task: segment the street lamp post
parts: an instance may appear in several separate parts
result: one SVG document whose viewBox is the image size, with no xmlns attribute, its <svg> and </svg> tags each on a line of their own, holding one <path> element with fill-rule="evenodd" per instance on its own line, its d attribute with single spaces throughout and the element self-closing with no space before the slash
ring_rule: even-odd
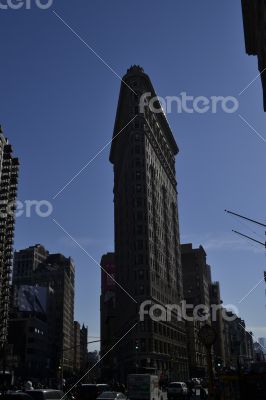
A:
<svg viewBox="0 0 266 400">
<path fill-rule="evenodd" d="M 138 339 L 136 339 L 135 344 L 135 349 L 136 353 L 135 351 L 136 357 L 136 362 L 135 360 L 136 364 L 136 375 L 138 372 L 138 358 L 139 344 Z"/>
<path fill-rule="evenodd" d="M 215 329 L 211 326 L 207 324 L 200 329 L 199 334 L 199 338 L 200 340 L 204 345 L 206 349 L 207 356 L 208 376 L 208 396 L 209 400 L 215 400 L 214 379 L 213 365 L 212 358 L 212 347 L 215 342 L 217 337 Z"/>
</svg>

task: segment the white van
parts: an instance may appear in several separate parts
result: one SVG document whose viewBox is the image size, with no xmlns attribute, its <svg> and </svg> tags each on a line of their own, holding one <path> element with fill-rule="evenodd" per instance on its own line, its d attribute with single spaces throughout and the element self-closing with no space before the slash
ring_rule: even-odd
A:
<svg viewBox="0 0 266 400">
<path fill-rule="evenodd" d="M 130 374 L 127 379 L 128 397 L 129 400 L 165 400 L 162 392 L 159 388 L 159 380 L 157 376 L 148 374 Z"/>
<path fill-rule="evenodd" d="M 168 384 L 167 389 L 167 394 L 168 400 L 173 400 L 179 398 L 186 398 L 188 395 L 188 389 L 186 383 L 182 382 L 172 382 Z"/>
</svg>

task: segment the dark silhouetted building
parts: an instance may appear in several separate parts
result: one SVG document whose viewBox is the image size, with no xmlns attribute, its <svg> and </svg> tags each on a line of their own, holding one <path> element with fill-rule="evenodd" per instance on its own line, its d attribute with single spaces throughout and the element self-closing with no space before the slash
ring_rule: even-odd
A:
<svg viewBox="0 0 266 400">
<path fill-rule="evenodd" d="M 261 337 L 259 338 L 258 339 L 258 343 L 260 344 L 263 351 L 264 355 L 266 355 L 266 339 L 265 337 Z"/>
<path fill-rule="evenodd" d="M 120 380 L 124 380 L 127 374 L 133 372 L 153 372 L 163 377 L 178 380 L 185 380 L 188 376 L 185 327 L 183 322 L 174 317 L 169 321 L 155 321 L 147 316 L 144 321 L 139 322 L 139 308 L 142 302 L 149 301 L 163 306 L 167 304 L 179 304 L 183 298 L 183 291 L 177 197 L 177 183 L 175 173 L 175 158 L 179 150 L 165 115 L 158 101 L 154 100 L 155 109 L 146 101 L 141 101 L 142 95 L 149 97 L 157 97 L 150 79 L 140 66 L 132 66 L 122 80 L 119 98 L 110 157 L 114 170 L 115 253 L 115 277 L 121 287 L 116 286 L 116 296 L 119 312 L 116 319 L 116 330 L 114 343 L 124 337 L 114 349 L 114 372 Z"/>
<path fill-rule="evenodd" d="M 261 343 L 255 341 L 253 349 L 254 353 L 254 361 L 257 362 L 265 362 L 266 360 L 265 353 L 265 349 L 266 348 L 262 347 Z"/>
<path fill-rule="evenodd" d="M 74 370 L 75 374 L 84 373 L 87 367 L 88 361 L 88 330 L 83 324 L 81 329 L 79 322 L 75 321 L 74 322 Z"/>
<path fill-rule="evenodd" d="M 184 298 L 187 304 L 191 306 L 191 309 L 187 311 L 188 315 L 191 318 L 186 322 L 187 334 L 190 377 L 201 377 L 206 376 L 207 368 L 207 356 L 206 349 L 199 339 L 199 332 L 201 327 L 207 323 L 211 322 L 210 318 L 203 320 L 193 313 L 196 307 L 203 306 L 209 310 L 210 306 L 211 271 L 210 267 L 206 262 L 206 254 L 204 249 L 202 246 L 194 249 L 191 243 L 181 245 L 182 260 L 183 282 Z M 204 317 L 205 310 L 199 309 L 199 317 Z"/>
<path fill-rule="evenodd" d="M 228 369 L 232 368 L 237 369 L 242 367 L 246 368 L 250 366 L 254 360 L 254 354 L 253 337 L 252 332 L 248 332 L 246 329 L 245 321 L 238 317 L 230 311 L 227 311 L 227 315 L 229 318 L 224 318 L 224 334 L 225 354 L 226 368 Z"/>
<path fill-rule="evenodd" d="M 88 327 L 85 327 L 84 323 L 80 331 L 80 367 L 81 371 L 85 371 L 87 367 L 88 361 Z"/>
<path fill-rule="evenodd" d="M 26 319 L 33 316 L 41 320 L 45 319 L 47 322 L 48 342 L 50 346 L 51 369 L 56 372 L 63 366 L 64 373 L 67 375 L 73 372 L 74 358 L 74 290 L 75 268 L 72 258 L 67 258 L 61 254 L 50 254 L 42 245 L 36 245 L 15 253 L 13 277 L 14 303 L 16 309 L 19 316 L 22 315 Z M 37 352 L 33 346 L 31 352 Z M 49 293 L 48 299 L 45 293 Z"/>
<path fill-rule="evenodd" d="M 80 351 L 81 353 L 80 344 L 80 325 L 78 321 L 74 321 L 74 355 L 73 359 L 74 365 L 74 371 L 75 373 L 79 373 L 80 371 Z"/>
<path fill-rule="evenodd" d="M 11 272 L 13 256 L 13 245 L 15 218 L 14 214 L 16 201 L 19 163 L 18 159 L 13 157 L 12 152 L 12 148 L 7 139 L 4 136 L 0 125 L 0 358 L 7 343 L 8 329 L 9 304 L 10 300 L 10 290 Z"/>
<path fill-rule="evenodd" d="M 201 246 L 198 248 L 193 249 L 192 244 L 191 243 L 187 244 L 181 244 L 182 262 L 183 278 L 184 298 L 187 302 L 195 307 L 200 304 L 205 305 L 208 307 L 210 306 L 210 296 L 211 278 L 210 267 L 206 261 L 206 253 L 203 247 Z"/>
<path fill-rule="evenodd" d="M 215 366 L 217 370 L 218 370 L 225 366 L 226 363 L 225 356 L 224 329 L 224 322 L 222 313 L 223 307 L 222 309 L 222 304 L 220 290 L 220 286 L 219 282 L 213 282 L 211 285 L 211 292 L 210 297 L 212 305 L 217 305 L 217 311 L 215 314 L 215 320 L 212 320 L 212 325 L 216 332 L 216 340 L 214 344 L 214 356 Z"/>
<path fill-rule="evenodd" d="M 16 372 L 16 376 L 26 379 L 31 378 L 41 379 L 48 378 L 53 378 L 54 376 L 51 369 L 51 345 L 48 334 L 48 325 L 46 319 L 30 315 L 20 314 L 15 318 L 11 318 L 9 326 L 9 342 L 12 343 L 12 351 L 17 360 Z M 12 365 L 9 365 L 13 370 Z"/>
<path fill-rule="evenodd" d="M 262 85 L 263 89 L 264 105 L 264 109 L 266 112 L 266 40 L 265 36 L 266 14 L 266 4 L 265 0 L 242 0 L 243 19 L 244 27 L 246 52 L 249 55 L 257 56 L 258 60 L 258 68 L 261 75 Z"/>
<path fill-rule="evenodd" d="M 101 261 L 101 297 L 100 301 L 101 313 L 101 357 L 106 354 L 101 363 L 102 377 L 103 381 L 107 381 L 112 378 L 114 368 L 112 352 L 108 353 L 109 349 L 114 345 L 113 341 L 115 337 L 115 333 L 117 312 L 118 310 L 116 300 L 116 284 L 114 280 L 115 276 L 115 257 L 114 253 L 108 253 L 103 255 Z"/>
</svg>

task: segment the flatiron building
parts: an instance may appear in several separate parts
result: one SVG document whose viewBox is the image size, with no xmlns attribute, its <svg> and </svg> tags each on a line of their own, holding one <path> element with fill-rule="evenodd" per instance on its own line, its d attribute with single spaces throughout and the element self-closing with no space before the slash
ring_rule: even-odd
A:
<svg viewBox="0 0 266 400">
<path fill-rule="evenodd" d="M 156 321 L 147 315 L 144 321 L 140 321 L 139 311 L 141 303 L 146 301 L 163 306 L 167 304 L 179 304 L 183 297 L 183 292 L 178 213 L 177 194 L 177 184 L 175 170 L 175 158 L 179 150 L 164 113 L 156 98 L 156 94 L 150 79 L 140 66 L 132 66 L 123 78 L 121 85 L 110 156 L 114 171 L 115 256 L 116 301 L 115 333 L 113 339 L 113 345 L 125 335 L 114 349 L 113 366 L 114 373 L 119 380 L 124 381 L 128 373 L 143 372 L 156 373 L 163 379 L 185 380 L 188 375 L 186 344 L 186 336 L 183 322 L 174 317 L 171 321 Z M 148 97 L 153 98 L 153 108 L 148 103 Z M 143 95 L 147 97 L 143 102 Z"/>
</svg>

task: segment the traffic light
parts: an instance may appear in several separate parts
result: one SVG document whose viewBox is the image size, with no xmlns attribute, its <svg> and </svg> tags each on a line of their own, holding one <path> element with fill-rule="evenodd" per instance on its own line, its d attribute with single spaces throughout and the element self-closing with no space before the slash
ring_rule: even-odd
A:
<svg viewBox="0 0 266 400">
<path fill-rule="evenodd" d="M 139 343 L 137 339 L 136 338 L 135 345 L 135 350 L 138 351 L 139 349 Z"/>
<path fill-rule="evenodd" d="M 215 360 L 216 370 L 220 370 L 222 367 L 222 363 L 221 359 L 217 359 Z"/>
</svg>

